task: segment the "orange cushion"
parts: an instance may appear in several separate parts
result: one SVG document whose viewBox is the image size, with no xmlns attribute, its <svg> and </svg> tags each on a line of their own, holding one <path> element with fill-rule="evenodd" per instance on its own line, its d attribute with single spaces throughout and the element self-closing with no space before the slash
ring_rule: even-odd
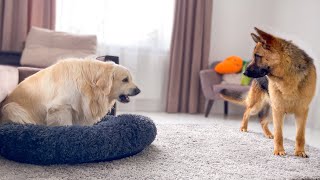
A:
<svg viewBox="0 0 320 180">
<path fill-rule="evenodd" d="M 236 56 L 230 56 L 221 62 L 216 65 L 214 70 L 218 73 L 223 74 L 237 73 L 241 71 L 242 69 L 243 61 L 240 57 Z"/>
</svg>

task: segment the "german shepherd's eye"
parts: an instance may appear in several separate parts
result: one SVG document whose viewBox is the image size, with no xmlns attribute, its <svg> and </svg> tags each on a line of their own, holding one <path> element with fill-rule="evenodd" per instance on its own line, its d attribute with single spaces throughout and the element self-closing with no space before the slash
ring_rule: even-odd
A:
<svg viewBox="0 0 320 180">
<path fill-rule="evenodd" d="M 256 61 L 258 61 L 262 59 L 262 56 L 261 56 L 257 54 L 255 54 L 254 57 Z"/>
<path fill-rule="evenodd" d="M 130 81 L 129 80 L 127 76 L 126 78 L 121 81 L 124 82 L 126 83 Z"/>
</svg>

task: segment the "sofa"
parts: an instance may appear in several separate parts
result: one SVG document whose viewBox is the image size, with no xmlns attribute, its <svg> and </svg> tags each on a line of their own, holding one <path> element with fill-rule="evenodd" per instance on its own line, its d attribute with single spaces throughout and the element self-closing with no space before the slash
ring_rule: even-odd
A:
<svg viewBox="0 0 320 180">
<path fill-rule="evenodd" d="M 0 51 L 0 102 L 22 81 L 29 76 L 57 62 L 58 60 L 72 57 L 77 58 L 83 58 L 87 57 L 94 58 L 101 61 L 113 61 L 119 65 L 119 57 L 110 55 L 102 56 L 96 58 L 97 40 L 96 35 L 82 35 L 56 31 L 35 27 L 31 27 L 24 44 L 23 52 Z M 116 109 L 115 105 L 110 114 L 115 115 Z"/>
</svg>

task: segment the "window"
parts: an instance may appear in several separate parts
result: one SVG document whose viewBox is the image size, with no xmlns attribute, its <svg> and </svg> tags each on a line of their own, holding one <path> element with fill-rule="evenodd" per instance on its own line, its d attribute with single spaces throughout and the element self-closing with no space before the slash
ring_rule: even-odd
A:
<svg viewBox="0 0 320 180">
<path fill-rule="evenodd" d="M 98 55 L 115 55 L 120 57 L 120 64 L 129 68 L 133 75 L 135 82 L 137 82 L 142 92 L 136 98 L 132 98 L 132 102 L 127 105 L 120 105 L 120 110 L 146 110 L 155 111 L 164 110 L 166 93 L 170 42 L 173 22 L 174 0 L 79 0 L 57 0 L 57 5 L 56 30 L 81 34 L 96 34 L 98 38 Z"/>
</svg>

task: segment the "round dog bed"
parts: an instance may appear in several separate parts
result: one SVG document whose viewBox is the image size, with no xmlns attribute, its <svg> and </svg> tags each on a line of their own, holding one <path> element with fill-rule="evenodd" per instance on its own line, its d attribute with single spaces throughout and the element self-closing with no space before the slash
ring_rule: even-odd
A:
<svg viewBox="0 0 320 180">
<path fill-rule="evenodd" d="M 143 116 L 126 114 L 117 116 L 107 116 L 100 122 L 92 126 L 62 126 L 52 127 L 37 125 L 6 124 L 0 127 L 0 155 L 8 159 L 20 162 L 43 165 L 60 164 L 72 164 L 90 162 L 107 161 L 122 158 L 136 154 L 152 143 L 156 135 L 156 128 L 154 123 L 148 118 Z"/>
</svg>

